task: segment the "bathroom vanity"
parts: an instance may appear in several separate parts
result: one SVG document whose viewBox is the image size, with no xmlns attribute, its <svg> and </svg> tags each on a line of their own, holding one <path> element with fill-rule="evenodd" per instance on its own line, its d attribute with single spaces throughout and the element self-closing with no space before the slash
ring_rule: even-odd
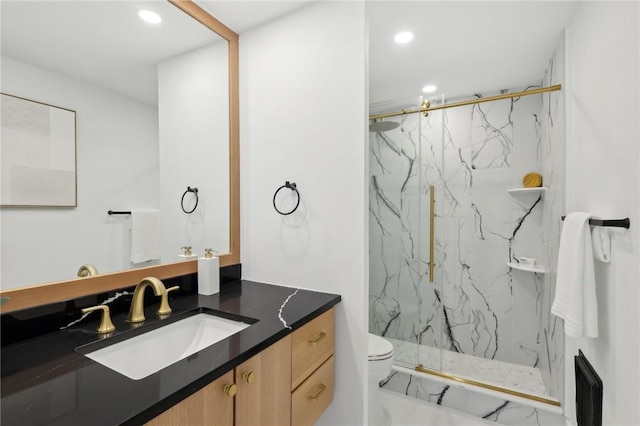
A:
<svg viewBox="0 0 640 426">
<path fill-rule="evenodd" d="M 113 314 L 116 331 L 104 339 L 95 334 L 99 316 L 89 316 L 66 328 L 2 347 L 2 424 L 104 425 L 137 424 L 219 424 L 223 425 L 294 424 L 312 424 L 333 400 L 334 306 L 341 300 L 338 295 L 240 280 L 223 285 L 220 294 L 204 296 L 195 293 L 183 295 L 170 301 L 173 312 L 169 317 L 161 319 L 155 314 L 156 302 L 145 307 L 146 321 L 139 327 L 126 322 L 126 313 Z M 247 327 L 224 339 L 141 379 L 134 380 L 86 357 L 87 348 L 107 346 L 153 330 L 186 316 L 194 310 L 210 312 L 225 318 L 248 323 Z M 168 352 L 173 342 L 166 341 Z"/>
</svg>

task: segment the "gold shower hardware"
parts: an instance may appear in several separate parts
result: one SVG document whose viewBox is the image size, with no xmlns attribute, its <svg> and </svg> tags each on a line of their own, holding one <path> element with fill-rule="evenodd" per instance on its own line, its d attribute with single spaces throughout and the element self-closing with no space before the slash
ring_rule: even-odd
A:
<svg viewBox="0 0 640 426">
<path fill-rule="evenodd" d="M 82 314 L 86 314 L 92 312 L 100 310 L 102 311 L 101 321 L 97 329 L 97 333 L 101 335 L 110 333 L 115 331 L 115 327 L 111 320 L 109 307 L 105 305 L 99 305 L 91 307 L 80 310 Z"/>
<path fill-rule="evenodd" d="M 326 385 L 325 385 L 321 383 L 318 387 L 319 388 L 318 392 L 314 395 L 312 396 L 308 396 L 308 400 L 314 402 L 315 402 L 324 391 L 326 389 Z"/>
<path fill-rule="evenodd" d="M 424 117 L 426 117 L 430 114 L 429 113 L 428 107 L 429 108 L 431 104 L 429 100 L 423 100 L 421 104 L 421 109 L 422 107 Z"/>
<path fill-rule="evenodd" d="M 488 97 L 440 105 L 432 106 L 434 107 L 429 106 L 414 110 L 408 110 L 404 109 L 399 112 L 394 112 L 368 116 L 370 120 L 386 118 L 402 115 L 417 113 L 426 113 L 437 110 L 463 106 L 512 98 L 562 90 L 560 84 L 552 86 L 518 92 L 504 94 Z"/>
<path fill-rule="evenodd" d="M 434 186 L 430 185 L 429 189 L 430 197 L 430 201 L 429 205 L 430 211 L 430 238 L 429 269 L 429 280 L 432 284 L 434 281 L 434 266 L 435 268 L 434 259 L 435 233 L 434 224 L 435 226 L 435 199 Z"/>
<path fill-rule="evenodd" d="M 554 406 L 560 407 L 561 403 L 555 400 L 521 392 L 473 380 L 467 379 L 451 374 L 426 368 L 421 364 L 414 368 L 416 371 L 451 380 L 464 384 L 483 388 L 530 400 L 547 404 Z"/>
</svg>

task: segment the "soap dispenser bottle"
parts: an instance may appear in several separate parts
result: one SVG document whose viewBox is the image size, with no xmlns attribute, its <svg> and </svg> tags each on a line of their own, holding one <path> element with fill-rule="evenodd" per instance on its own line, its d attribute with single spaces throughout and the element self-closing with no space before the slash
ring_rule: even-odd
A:
<svg viewBox="0 0 640 426">
<path fill-rule="evenodd" d="M 190 246 L 184 246 L 180 248 L 183 250 L 183 253 L 179 255 L 180 258 L 189 259 L 194 259 L 198 257 L 197 254 L 192 253 L 192 247 Z"/>
<path fill-rule="evenodd" d="M 210 295 L 219 293 L 220 289 L 219 264 L 219 258 L 213 255 L 213 249 L 206 248 L 204 257 L 198 258 L 198 293 L 202 295 Z"/>
</svg>

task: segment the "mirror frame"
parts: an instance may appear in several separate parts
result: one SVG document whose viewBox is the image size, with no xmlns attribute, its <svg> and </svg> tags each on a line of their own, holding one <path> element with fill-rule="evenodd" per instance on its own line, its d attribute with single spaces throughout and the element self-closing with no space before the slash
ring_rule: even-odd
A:
<svg viewBox="0 0 640 426">
<path fill-rule="evenodd" d="M 135 285 L 144 278 L 151 276 L 164 279 L 197 272 L 197 259 L 98 275 L 12 289 L 0 292 L 0 296 L 10 298 L 0 309 L 2 314 L 52 303 L 65 301 L 89 295 L 111 291 Z M 221 267 L 240 263 L 240 217 L 239 122 L 239 66 L 238 35 L 191 0 L 166 0 L 223 38 L 228 41 L 229 71 L 229 217 L 229 253 L 219 256 Z"/>
</svg>

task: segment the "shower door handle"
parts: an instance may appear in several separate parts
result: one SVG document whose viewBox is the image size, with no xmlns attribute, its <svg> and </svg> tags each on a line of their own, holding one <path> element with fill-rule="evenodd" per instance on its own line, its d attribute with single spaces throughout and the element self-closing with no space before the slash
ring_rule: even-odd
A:
<svg viewBox="0 0 640 426">
<path fill-rule="evenodd" d="M 429 188 L 430 198 L 429 206 L 430 214 L 430 235 L 429 237 L 430 241 L 429 248 L 430 246 L 429 259 L 429 280 L 432 284 L 434 281 L 434 266 L 435 268 L 434 259 L 435 233 L 434 227 L 435 221 L 435 200 L 434 187 L 432 184 Z"/>
</svg>

